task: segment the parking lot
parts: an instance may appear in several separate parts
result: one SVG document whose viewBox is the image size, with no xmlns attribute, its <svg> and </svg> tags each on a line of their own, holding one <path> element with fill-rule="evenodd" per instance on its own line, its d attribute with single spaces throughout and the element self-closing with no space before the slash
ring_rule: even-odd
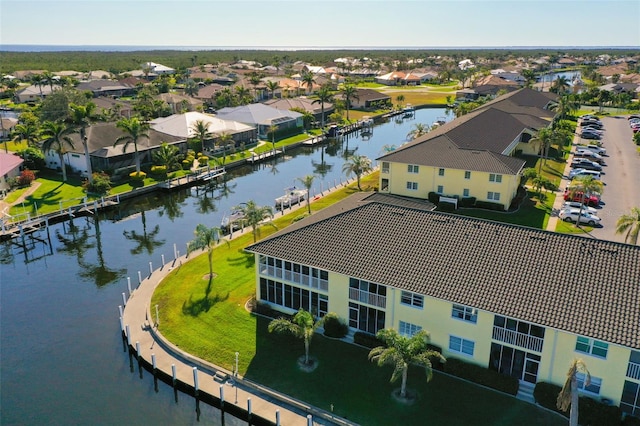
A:
<svg viewBox="0 0 640 426">
<path fill-rule="evenodd" d="M 597 215 L 601 218 L 601 226 L 594 228 L 590 235 L 596 238 L 620 242 L 624 242 L 624 235 L 615 233 L 616 222 L 621 215 L 630 213 L 632 207 L 640 207 L 640 156 L 632 140 L 632 131 L 625 116 L 619 117 L 602 117 L 603 128 L 602 145 L 607 151 L 607 155 L 604 159 L 606 165 L 603 169 L 601 179 L 605 185 L 602 194 L 602 202 L 598 209 Z M 593 140 L 581 139 L 580 144 L 590 144 Z"/>
</svg>

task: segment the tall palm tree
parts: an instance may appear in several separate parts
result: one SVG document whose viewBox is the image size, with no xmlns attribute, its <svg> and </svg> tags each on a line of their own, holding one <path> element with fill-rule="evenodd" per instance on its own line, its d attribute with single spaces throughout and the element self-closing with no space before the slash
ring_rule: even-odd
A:
<svg viewBox="0 0 640 426">
<path fill-rule="evenodd" d="M 278 318 L 271 321 L 268 326 L 268 331 L 271 332 L 291 334 L 297 338 L 303 339 L 305 348 L 304 365 L 310 365 L 309 354 L 310 343 L 313 336 L 318 327 L 320 327 L 322 323 L 322 319 L 316 321 L 313 315 L 309 312 L 301 308 L 300 309 L 291 320 L 284 318 Z"/>
<path fill-rule="evenodd" d="M 312 72 L 306 71 L 301 74 L 301 78 L 302 84 L 303 85 L 307 87 L 307 95 L 310 94 L 313 87 L 314 81 L 314 76 Z"/>
<path fill-rule="evenodd" d="M 345 104 L 346 110 L 346 118 L 349 122 L 349 112 L 351 105 L 351 100 L 354 99 L 358 100 L 357 89 L 355 86 L 346 84 L 340 90 L 343 96 Z"/>
<path fill-rule="evenodd" d="M 198 224 L 194 232 L 195 238 L 187 243 L 187 248 L 188 254 L 189 254 L 196 250 L 206 249 L 208 258 L 209 270 L 209 278 L 213 278 L 213 253 L 214 247 L 221 241 L 220 236 L 222 232 L 219 228 L 215 227 L 210 228 L 203 224 Z"/>
<path fill-rule="evenodd" d="M 590 383 L 590 374 L 586 367 L 585 363 L 580 359 L 574 359 L 571 364 L 567 374 L 567 378 L 562 389 L 557 398 L 556 404 L 557 408 L 566 412 L 570 407 L 570 417 L 569 426 L 578 426 L 578 411 L 579 397 L 577 385 L 577 374 L 582 373 L 586 375 L 586 384 Z"/>
<path fill-rule="evenodd" d="M 310 191 L 312 187 L 315 177 L 314 175 L 306 175 L 306 176 L 302 178 L 298 178 L 298 181 L 302 183 L 302 184 L 305 188 L 307 192 L 306 197 L 308 213 L 311 214 L 310 203 Z"/>
<path fill-rule="evenodd" d="M 561 95 L 567 92 L 570 86 L 567 77 L 563 76 L 558 76 L 552 83 L 550 91 Z"/>
<path fill-rule="evenodd" d="M 234 209 L 242 213 L 243 221 L 252 228 L 253 238 L 254 243 L 256 242 L 259 234 L 259 227 L 260 223 L 267 219 L 269 219 L 268 223 L 277 229 L 277 228 L 270 219 L 274 217 L 273 210 L 270 206 L 259 206 L 252 200 L 234 207 Z"/>
<path fill-rule="evenodd" d="M 30 77 L 30 81 L 31 83 L 39 88 L 41 100 L 44 97 L 42 89 L 42 86 L 46 84 L 44 77 L 40 74 L 35 74 Z"/>
<path fill-rule="evenodd" d="M 536 80 L 536 75 L 534 70 L 532 69 L 524 69 L 521 74 L 525 80 L 525 87 L 526 87 L 530 88 Z"/>
<path fill-rule="evenodd" d="M 581 196 L 581 205 L 579 213 L 580 217 L 582 215 L 583 205 L 585 204 L 587 195 L 597 192 L 601 193 L 603 189 L 603 183 L 592 176 L 583 176 L 574 178 L 567 188 L 568 192 L 573 200 L 577 194 Z M 580 221 L 576 222 L 576 226 L 580 226 Z"/>
<path fill-rule="evenodd" d="M 118 144 L 123 143 L 123 153 L 125 152 L 128 145 L 133 143 L 134 149 L 134 155 L 136 166 L 136 173 L 140 175 L 140 160 L 138 148 L 138 143 L 141 138 L 149 139 L 148 129 L 149 131 L 149 124 L 141 122 L 136 116 L 132 118 L 126 118 L 119 121 L 115 124 L 118 128 L 125 132 L 125 134 L 117 138 L 114 144 L 114 148 Z"/>
<path fill-rule="evenodd" d="M 376 337 L 384 342 L 386 346 L 380 346 L 372 349 L 369 353 L 368 357 L 372 362 L 376 362 L 379 366 L 390 365 L 394 368 L 390 382 L 394 382 L 401 377 L 402 381 L 400 391 L 400 397 L 405 399 L 407 394 L 406 390 L 408 369 L 410 364 L 418 365 L 424 367 L 427 378 L 427 382 L 431 380 L 433 372 L 431 359 L 437 359 L 444 363 L 446 360 L 439 352 L 428 349 L 430 337 L 429 333 L 424 330 L 420 330 L 411 337 L 402 336 L 395 329 L 383 329 L 378 332 Z"/>
<path fill-rule="evenodd" d="M 42 144 L 42 151 L 46 153 L 48 151 L 55 150 L 58 155 L 62 171 L 63 182 L 67 182 L 66 167 L 64 162 L 65 146 L 70 147 L 71 149 L 75 148 L 73 142 L 68 135 L 75 132 L 74 128 L 68 127 L 63 123 L 47 121 L 48 122 L 43 123 L 42 134 L 45 138 Z"/>
<path fill-rule="evenodd" d="M 412 129 L 407 135 L 407 139 L 409 140 L 413 140 L 418 138 L 426 134 L 430 131 L 430 127 L 427 125 L 423 123 L 417 123 L 415 124 L 414 124 Z"/>
<path fill-rule="evenodd" d="M 324 130 L 325 122 L 325 103 L 329 103 L 333 101 L 333 95 L 329 86 L 324 84 L 316 93 L 317 98 L 312 101 L 312 104 L 320 103 L 321 107 L 321 126 Z"/>
<path fill-rule="evenodd" d="M 268 134 L 272 135 L 271 136 L 273 153 L 275 159 L 276 152 L 275 147 L 276 142 L 275 141 L 275 137 L 278 130 L 278 126 L 276 125 L 270 125 L 268 129 Z"/>
<path fill-rule="evenodd" d="M 70 113 L 69 120 L 70 124 L 76 128 L 79 132 L 81 141 L 83 145 L 87 171 L 89 184 L 93 181 L 91 162 L 86 131 L 91 125 L 94 122 L 99 118 L 94 114 L 96 109 L 96 103 L 90 102 L 85 105 L 70 104 Z"/>
<path fill-rule="evenodd" d="M 361 191 L 361 182 L 360 184 L 362 174 L 369 173 L 372 169 L 371 161 L 368 157 L 361 155 L 353 155 L 348 158 L 348 161 L 344 163 L 342 170 L 347 176 L 352 173 L 356 175 L 357 179 L 357 185 L 359 190 Z"/>
<path fill-rule="evenodd" d="M 235 86 L 235 94 L 237 97 L 239 106 L 240 105 L 244 105 L 252 103 L 253 101 L 250 90 L 248 88 L 241 86 Z"/>
<path fill-rule="evenodd" d="M 551 129 L 547 128 L 541 128 L 538 132 L 536 136 L 529 142 L 533 144 L 536 143 L 540 143 L 540 152 L 544 162 L 546 163 L 547 153 L 553 137 Z M 541 171 L 543 161 L 539 162 L 538 173 L 542 172 Z"/>
<path fill-rule="evenodd" d="M 229 133 L 228 132 L 224 132 L 220 134 L 219 134 L 216 140 L 216 144 L 221 147 L 222 147 L 222 155 L 223 153 L 222 161 L 222 165 L 224 165 L 226 161 L 226 148 L 230 143 L 234 142 L 233 136 Z"/>
<path fill-rule="evenodd" d="M 634 245 L 638 245 L 638 238 L 640 231 L 640 208 L 634 206 L 631 210 L 630 214 L 626 214 L 619 217 L 616 223 L 616 234 L 621 234 L 625 233 L 625 242 Z"/>
<path fill-rule="evenodd" d="M 42 75 L 42 79 L 45 84 L 49 85 L 51 91 L 53 91 L 53 86 L 58 83 L 58 79 L 54 74 L 49 71 L 45 71 Z"/>
<path fill-rule="evenodd" d="M 279 89 L 279 87 L 280 87 L 278 82 L 273 80 L 269 80 L 266 82 L 266 86 L 267 90 L 271 92 L 271 98 L 275 98 L 275 91 Z"/>
<path fill-rule="evenodd" d="M 193 123 L 190 129 L 195 135 L 198 140 L 200 141 L 201 145 L 201 152 L 205 152 L 205 140 L 212 139 L 212 134 L 209 130 L 210 124 L 202 120 L 198 120 Z"/>
</svg>

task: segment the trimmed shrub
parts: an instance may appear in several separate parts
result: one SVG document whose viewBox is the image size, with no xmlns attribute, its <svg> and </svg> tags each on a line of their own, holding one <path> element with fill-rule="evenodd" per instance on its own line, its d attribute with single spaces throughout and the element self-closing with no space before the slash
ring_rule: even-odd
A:
<svg viewBox="0 0 640 426">
<path fill-rule="evenodd" d="M 440 197 L 440 195 L 434 192 L 429 192 L 428 195 L 428 199 L 431 203 L 436 204 L 438 204 Z"/>
<path fill-rule="evenodd" d="M 437 207 L 437 208 L 439 211 L 448 212 L 454 212 L 455 210 L 455 206 L 453 203 L 447 202 L 440 202 Z"/>
<path fill-rule="evenodd" d="M 459 206 L 462 207 L 473 207 L 476 203 L 476 197 L 462 197 L 459 202 Z"/>
<path fill-rule="evenodd" d="M 385 344 L 374 335 L 358 331 L 354 335 L 354 343 L 371 349 L 380 346 L 385 346 Z"/>
<path fill-rule="evenodd" d="M 307 213 L 296 216 L 292 219 L 292 223 L 294 223 L 303 219 L 309 216 L 308 213 Z"/>
<path fill-rule="evenodd" d="M 92 174 L 92 181 L 93 182 L 89 183 L 88 179 L 83 182 L 83 187 L 86 192 L 91 194 L 104 195 L 110 191 L 111 187 L 111 183 L 109 175 L 103 172 L 97 172 Z"/>
<path fill-rule="evenodd" d="M 346 336 L 348 332 L 348 327 L 340 318 L 335 312 L 328 312 L 324 317 L 323 321 L 324 335 L 328 337 L 338 338 L 342 338 Z"/>
<path fill-rule="evenodd" d="M 476 201 L 475 206 L 475 207 L 490 210 L 501 211 L 505 211 L 504 204 L 485 201 Z"/>
<path fill-rule="evenodd" d="M 146 177 L 146 173 L 142 171 L 138 172 L 133 172 L 129 174 L 130 179 L 131 179 L 135 181 L 141 181 L 145 179 Z"/>
<path fill-rule="evenodd" d="M 444 371 L 449 374 L 495 389 L 513 395 L 517 395 L 519 384 L 518 379 L 509 376 L 503 375 L 493 370 L 474 364 L 468 363 L 456 358 L 448 358 L 444 366 Z"/>
<path fill-rule="evenodd" d="M 621 422 L 622 410 L 618 407 L 613 405 L 609 405 L 588 397 L 579 397 L 579 424 L 583 426 L 619 426 Z"/>
<path fill-rule="evenodd" d="M 18 185 L 21 186 L 25 187 L 30 186 L 32 182 L 36 179 L 35 173 L 28 169 L 24 169 L 20 174 L 18 178 Z"/>
<path fill-rule="evenodd" d="M 194 157 L 188 157 L 181 161 L 183 170 L 188 170 L 192 167 L 194 159 L 192 158 Z"/>
<path fill-rule="evenodd" d="M 542 406 L 549 409 L 560 413 L 566 415 L 565 413 L 559 410 L 556 406 L 557 397 L 561 390 L 561 386 L 546 382 L 538 382 L 535 386 L 533 394 L 535 401 Z"/>
<path fill-rule="evenodd" d="M 198 162 L 200 166 L 204 166 L 208 164 L 209 158 L 209 157 L 203 155 L 199 157 L 198 158 Z"/>
<path fill-rule="evenodd" d="M 167 174 L 167 166 L 157 165 L 155 165 L 151 167 L 150 172 L 151 174 L 156 175 L 163 176 Z"/>
</svg>

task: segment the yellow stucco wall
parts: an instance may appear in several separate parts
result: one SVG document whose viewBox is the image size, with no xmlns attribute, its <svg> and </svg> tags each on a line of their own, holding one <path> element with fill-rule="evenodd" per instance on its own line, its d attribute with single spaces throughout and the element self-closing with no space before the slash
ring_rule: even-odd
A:
<svg viewBox="0 0 640 426">
<path fill-rule="evenodd" d="M 407 164 L 389 162 L 388 174 L 384 172 L 384 168 L 381 168 L 379 187 L 382 188 L 382 179 L 389 179 L 388 192 L 393 194 L 426 199 L 429 192 L 437 192 L 439 184 L 443 187 L 443 195 L 458 195 L 462 197 L 465 189 L 469 189 L 469 196 L 481 201 L 496 201 L 487 199 L 488 192 L 500 192 L 500 198 L 498 202 L 504 204 L 506 209 L 516 194 L 520 179 L 519 175 L 502 174 L 502 183 L 490 182 L 490 173 L 475 171 L 471 171 L 470 179 L 465 179 L 465 170 L 453 169 L 444 169 L 444 176 L 439 174 L 439 167 L 419 166 L 418 173 L 409 173 Z M 418 186 L 417 190 L 407 189 L 407 182 L 417 182 Z"/>
</svg>

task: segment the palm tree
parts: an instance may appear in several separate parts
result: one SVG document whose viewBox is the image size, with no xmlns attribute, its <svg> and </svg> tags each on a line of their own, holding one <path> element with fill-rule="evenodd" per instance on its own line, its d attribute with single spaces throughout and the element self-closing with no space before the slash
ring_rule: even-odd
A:
<svg viewBox="0 0 640 426">
<path fill-rule="evenodd" d="M 128 145 L 132 143 L 134 147 L 134 155 L 136 166 L 136 174 L 140 175 L 140 161 L 138 149 L 138 141 L 142 138 L 149 139 L 149 134 L 146 132 L 150 129 L 148 123 L 144 123 L 134 116 L 133 118 L 126 118 L 119 121 L 115 124 L 118 128 L 125 132 L 125 135 L 118 137 L 114 144 L 114 148 L 118 143 L 123 143 L 123 153 L 125 152 Z"/>
<path fill-rule="evenodd" d="M 301 78 L 302 84 L 303 85 L 307 87 L 307 94 L 310 94 L 313 87 L 314 81 L 314 76 L 312 72 L 306 71 L 301 74 Z"/>
<path fill-rule="evenodd" d="M 370 172 L 372 169 L 371 161 L 368 157 L 359 155 L 353 155 L 349 157 L 347 162 L 343 166 L 342 171 L 348 175 L 352 173 L 356 175 L 357 179 L 357 185 L 359 190 L 361 191 L 361 175 Z"/>
<path fill-rule="evenodd" d="M 525 80 L 525 87 L 529 87 L 528 88 L 532 87 L 532 86 L 536 79 L 535 71 L 531 69 L 524 69 L 521 74 Z"/>
<path fill-rule="evenodd" d="M 63 182 L 67 182 L 66 167 L 64 161 L 65 145 L 73 149 L 75 147 L 69 135 L 70 134 L 76 131 L 72 128 L 67 126 L 63 123 L 52 122 L 48 121 L 43 124 L 42 134 L 45 138 L 42 145 L 42 151 L 46 152 L 50 150 L 55 150 L 58 155 L 62 171 Z"/>
<path fill-rule="evenodd" d="M 581 195 L 581 205 L 579 213 L 581 217 L 583 208 L 582 207 L 585 203 L 586 197 L 590 194 L 596 192 L 601 193 L 603 188 L 603 183 L 592 176 L 583 176 L 574 178 L 570 184 L 567 188 L 572 200 L 577 195 Z M 580 221 L 576 222 L 576 226 L 580 226 Z"/>
<path fill-rule="evenodd" d="M 199 90 L 199 88 L 197 84 L 194 80 L 190 79 L 186 81 L 184 88 L 184 92 L 186 95 L 193 96 L 197 94 Z"/>
<path fill-rule="evenodd" d="M 179 149 L 176 147 L 165 142 L 163 142 L 158 150 L 155 151 L 152 155 L 153 161 L 159 165 L 165 166 L 167 168 L 167 172 L 170 172 L 179 168 L 180 168 L 179 153 Z"/>
<path fill-rule="evenodd" d="M 308 213 L 311 214 L 310 203 L 310 191 L 312 187 L 315 177 L 314 175 L 306 175 L 306 176 L 302 178 L 298 178 L 298 182 L 299 180 L 303 185 L 307 191 L 306 199 L 307 203 Z"/>
<path fill-rule="evenodd" d="M 206 249 L 207 251 L 209 267 L 209 278 L 213 278 L 213 268 L 212 259 L 214 247 L 220 242 L 220 236 L 222 232 L 219 228 L 215 227 L 210 228 L 203 224 L 198 224 L 194 232 L 195 238 L 187 243 L 187 250 L 188 254 L 192 253 L 193 251 Z"/>
<path fill-rule="evenodd" d="M 343 96 L 345 104 L 346 110 L 346 118 L 349 122 L 349 112 L 351 105 L 351 99 L 359 99 L 357 93 L 357 88 L 352 85 L 344 85 L 340 90 Z"/>
<path fill-rule="evenodd" d="M 278 82 L 273 80 L 269 80 L 266 82 L 266 86 L 267 90 L 271 92 L 271 97 L 274 98 L 275 98 L 275 91 L 279 89 L 279 87 L 280 87 Z"/>
<path fill-rule="evenodd" d="M 320 103 L 321 107 L 321 128 L 324 129 L 325 121 L 325 103 L 329 103 L 333 101 L 333 96 L 330 87 L 327 85 L 322 85 L 316 93 L 317 98 L 313 100 L 312 104 Z"/>
<path fill-rule="evenodd" d="M 269 206 L 259 206 L 252 200 L 237 206 L 232 209 L 242 212 L 243 221 L 252 228 L 253 238 L 254 244 L 257 240 L 259 233 L 259 225 L 263 220 L 269 219 L 269 222 L 276 230 L 277 228 L 270 219 L 274 218 L 273 209 Z"/>
<path fill-rule="evenodd" d="M 289 333 L 296 337 L 304 340 L 305 353 L 304 360 L 304 365 L 310 365 L 309 352 L 310 343 L 314 333 L 322 323 L 322 319 L 316 321 L 313 315 L 309 312 L 301 308 L 300 309 L 291 320 L 283 318 L 274 319 L 268 324 L 268 332 L 285 333 Z"/>
<path fill-rule="evenodd" d="M 640 208 L 636 207 L 631 209 L 631 213 L 620 216 L 616 223 L 616 234 L 621 234 L 625 233 L 625 243 L 629 243 L 634 245 L 638 245 L 638 238 L 640 231 Z"/>
<path fill-rule="evenodd" d="M 226 146 L 235 141 L 230 133 L 224 132 L 220 134 L 219 134 L 216 140 L 216 144 L 221 147 L 222 147 L 223 158 L 222 159 L 222 164 L 224 165 L 226 161 Z"/>
<path fill-rule="evenodd" d="M 34 146 L 38 140 L 39 135 L 38 132 L 38 128 L 35 124 L 31 123 L 21 123 L 14 126 L 14 127 L 11 133 L 12 135 L 12 140 L 17 142 L 26 141 L 28 147 Z"/>
<path fill-rule="evenodd" d="M 55 83 L 56 85 L 58 81 L 58 79 L 54 74 L 49 71 L 45 71 L 42 75 L 42 81 L 48 85 L 49 85 L 51 91 L 53 91 L 53 87 Z"/>
<path fill-rule="evenodd" d="M 417 123 L 415 124 L 414 124 L 412 129 L 407 135 L 407 139 L 409 140 L 413 140 L 418 138 L 426 134 L 430 131 L 430 127 L 428 125 L 421 123 Z"/>
<path fill-rule="evenodd" d="M 96 107 L 96 103 L 90 102 L 85 105 L 70 104 L 70 114 L 69 121 L 79 132 L 81 141 L 83 145 L 87 171 L 89 184 L 93 181 L 90 155 L 88 146 L 88 142 L 86 134 L 86 130 L 97 118 L 94 114 Z"/>
<path fill-rule="evenodd" d="M 536 143 L 540 143 L 540 152 L 544 160 L 543 160 L 546 164 L 546 159 L 549 147 L 551 143 L 552 137 L 552 130 L 548 128 L 543 128 L 538 131 L 536 136 L 529 142 L 533 144 Z M 538 173 L 542 172 L 541 171 L 542 165 L 542 160 L 539 164 Z"/>
<path fill-rule="evenodd" d="M 30 77 L 30 81 L 31 83 L 39 88 L 41 98 L 45 98 L 44 97 L 42 90 L 42 86 L 46 84 L 44 77 L 40 74 L 35 74 Z"/>
<path fill-rule="evenodd" d="M 190 130 L 195 134 L 197 138 L 201 143 L 201 152 L 205 153 L 204 152 L 205 148 L 205 140 L 212 139 L 212 134 L 209 130 L 209 123 L 207 123 L 202 120 L 198 120 L 192 124 Z"/>
<path fill-rule="evenodd" d="M 585 363 L 580 359 L 574 359 L 571 364 L 567 374 L 567 378 L 562 389 L 557 398 L 556 405 L 558 409 L 566 412 L 570 407 L 570 418 L 569 426 L 578 426 L 578 412 L 579 396 L 577 386 L 577 374 L 582 373 L 586 375 L 585 383 L 587 386 L 590 381 L 590 374 L 586 367 Z"/>
<path fill-rule="evenodd" d="M 436 359 L 446 363 L 446 359 L 438 352 L 428 348 L 430 337 L 429 333 L 424 330 L 420 330 L 411 337 L 402 336 L 395 329 L 382 329 L 375 336 L 384 342 L 386 346 L 380 346 L 372 349 L 369 353 L 368 357 L 372 362 L 376 362 L 379 366 L 390 365 L 394 368 L 390 382 L 395 382 L 398 378 L 402 377 L 402 382 L 400 390 L 400 398 L 406 398 L 407 393 L 406 389 L 408 368 L 410 364 L 414 364 L 424 367 L 428 382 L 432 377 L 432 364 L 431 359 Z"/>
<path fill-rule="evenodd" d="M 570 86 L 567 77 L 563 76 L 558 76 L 552 83 L 550 91 L 561 95 L 568 91 L 568 89 Z"/>
<path fill-rule="evenodd" d="M 278 126 L 273 124 L 269 126 L 268 130 L 268 134 L 272 135 L 271 136 L 272 142 L 272 146 L 274 158 L 275 159 L 276 152 L 275 147 L 276 142 L 275 141 L 275 136 L 278 130 Z"/>
</svg>

